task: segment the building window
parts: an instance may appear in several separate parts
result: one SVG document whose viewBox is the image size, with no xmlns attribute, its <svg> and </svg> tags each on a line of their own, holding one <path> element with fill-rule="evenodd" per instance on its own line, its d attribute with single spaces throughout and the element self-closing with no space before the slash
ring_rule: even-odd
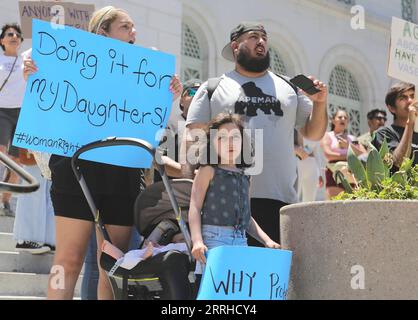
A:
<svg viewBox="0 0 418 320">
<path fill-rule="evenodd" d="M 345 110 L 348 114 L 350 118 L 349 128 L 349 133 L 355 136 L 359 136 L 361 133 L 361 126 L 362 122 L 361 115 L 361 100 L 359 88 L 355 79 L 351 73 L 341 66 L 336 66 L 331 73 L 329 84 L 329 112 L 330 118 L 337 110 L 341 109 Z"/>
<path fill-rule="evenodd" d="M 182 58 L 181 79 L 183 82 L 194 78 L 203 79 L 208 76 L 205 73 L 205 55 L 202 51 L 202 47 L 199 39 L 196 32 L 189 24 L 183 23 L 182 26 L 182 50 L 181 48 Z"/>
<path fill-rule="evenodd" d="M 270 67 L 271 71 L 277 74 L 287 75 L 287 70 L 283 60 L 277 50 L 271 47 L 269 48 L 270 56 L 270 61 L 271 59 Z"/>
<path fill-rule="evenodd" d="M 403 19 L 411 22 L 415 22 L 416 20 L 416 1 L 414 0 L 403 0 L 401 1 L 402 9 L 402 17 Z"/>
</svg>

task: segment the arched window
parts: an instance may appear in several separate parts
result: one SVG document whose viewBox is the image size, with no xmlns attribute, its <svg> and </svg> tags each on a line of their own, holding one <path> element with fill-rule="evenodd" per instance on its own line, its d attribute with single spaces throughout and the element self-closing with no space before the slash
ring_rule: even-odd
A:
<svg viewBox="0 0 418 320">
<path fill-rule="evenodd" d="M 416 22 L 416 1 L 414 0 L 403 0 L 401 1 L 402 9 L 402 18 L 411 22 Z"/>
<path fill-rule="evenodd" d="M 332 70 L 329 82 L 329 116 L 333 115 L 338 109 L 343 109 L 348 113 L 350 118 L 349 133 L 355 136 L 359 136 L 361 133 L 361 124 L 363 120 L 361 117 L 361 100 L 359 88 L 355 79 L 351 73 L 345 68 L 338 65 Z"/>
<path fill-rule="evenodd" d="M 198 38 L 196 31 L 196 27 L 194 30 L 190 24 L 184 23 L 182 25 L 182 47 L 181 51 L 182 55 L 181 80 L 184 81 L 195 78 L 203 80 L 207 79 L 206 65 L 207 55 L 202 48 L 201 42 L 202 40 Z"/>
<path fill-rule="evenodd" d="M 271 59 L 270 67 L 271 71 L 277 74 L 280 74 L 287 75 L 287 70 L 283 60 L 277 50 L 271 47 L 269 48 L 270 56 L 270 61 Z"/>
</svg>

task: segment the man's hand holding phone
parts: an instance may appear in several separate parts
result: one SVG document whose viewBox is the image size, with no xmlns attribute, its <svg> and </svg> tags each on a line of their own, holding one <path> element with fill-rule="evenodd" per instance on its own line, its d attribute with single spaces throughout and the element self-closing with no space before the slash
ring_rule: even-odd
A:
<svg viewBox="0 0 418 320">
<path fill-rule="evenodd" d="M 299 88 L 314 102 L 326 102 L 328 93 L 327 86 L 322 82 L 318 80 L 313 77 L 307 77 L 301 74 L 289 80 L 289 81 Z"/>
</svg>

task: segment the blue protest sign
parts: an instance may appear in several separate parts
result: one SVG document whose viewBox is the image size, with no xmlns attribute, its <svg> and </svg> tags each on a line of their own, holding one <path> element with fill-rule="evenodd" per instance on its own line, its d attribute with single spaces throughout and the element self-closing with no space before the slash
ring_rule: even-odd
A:
<svg viewBox="0 0 418 320">
<path fill-rule="evenodd" d="M 165 127 L 171 111 L 172 95 L 169 89 L 170 80 L 175 71 L 175 57 L 158 51 L 143 48 L 120 41 L 93 34 L 70 27 L 58 28 L 53 24 L 34 19 L 32 33 L 32 58 L 40 71 L 29 77 L 13 144 L 20 147 L 71 157 L 78 148 L 90 142 L 114 136 L 119 137 L 130 137 L 146 140 L 156 148 L 159 142 L 156 138 L 156 132 Z M 133 147 L 112 147 L 88 152 L 82 158 L 94 161 L 131 167 L 151 167 L 151 156 L 144 151 Z"/>
<path fill-rule="evenodd" d="M 287 296 L 292 254 L 292 251 L 253 247 L 237 246 L 221 246 L 208 251 L 207 262 L 202 279 L 197 300 L 285 300 Z"/>
</svg>

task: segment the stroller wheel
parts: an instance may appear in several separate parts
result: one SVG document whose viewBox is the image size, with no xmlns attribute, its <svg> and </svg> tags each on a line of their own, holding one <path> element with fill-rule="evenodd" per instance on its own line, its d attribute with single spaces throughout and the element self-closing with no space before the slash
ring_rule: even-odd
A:
<svg viewBox="0 0 418 320">
<path fill-rule="evenodd" d="M 147 287 L 140 285 L 137 284 L 137 285 L 130 286 L 130 289 L 128 290 L 129 294 L 129 300 L 154 300 L 155 293 L 150 291 Z"/>
</svg>

